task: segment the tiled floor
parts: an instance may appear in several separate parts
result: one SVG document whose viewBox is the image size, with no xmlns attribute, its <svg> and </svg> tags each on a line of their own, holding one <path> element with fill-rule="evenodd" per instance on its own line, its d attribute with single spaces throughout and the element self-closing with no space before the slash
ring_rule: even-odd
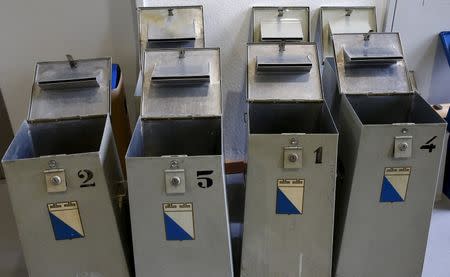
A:
<svg viewBox="0 0 450 277">
<path fill-rule="evenodd" d="M 422 277 L 450 277 L 450 200 L 444 197 L 436 206 L 432 217 L 425 263 Z M 0 180 L 0 218 L 1 222 L 0 233 L 0 277 L 27 277 L 27 275 L 17 235 L 17 231 L 13 217 L 5 183 Z M 234 194 L 232 202 L 243 203 L 242 194 L 243 188 L 237 184 L 232 184 L 231 192 L 229 187 L 229 193 Z M 232 223 L 232 229 L 235 236 L 240 233 L 240 228 L 237 223 Z M 230 210 L 230 217 L 232 221 L 239 221 L 240 217 L 235 218 L 236 211 Z M 233 241 L 234 248 L 239 248 L 240 244 L 239 239 L 235 237 Z"/>
</svg>

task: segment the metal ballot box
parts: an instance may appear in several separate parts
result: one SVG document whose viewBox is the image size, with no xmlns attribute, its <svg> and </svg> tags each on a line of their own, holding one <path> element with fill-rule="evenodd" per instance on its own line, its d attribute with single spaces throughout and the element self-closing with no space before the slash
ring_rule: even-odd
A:
<svg viewBox="0 0 450 277">
<path fill-rule="evenodd" d="M 123 193 L 123 179 L 109 117 L 110 107 L 110 92 L 111 58 L 101 58 L 61 62 L 40 62 L 36 67 L 28 118 L 21 126 L 2 160 L 9 189 L 10 196 L 29 275 L 35 277 L 64 276 L 73 276 L 120 277 L 129 276 L 127 245 L 123 216 L 117 197 Z"/>
<path fill-rule="evenodd" d="M 249 112 L 248 162 L 247 173 L 241 277 L 252 277 L 275 276 L 297 277 L 330 276 L 332 261 L 332 247 L 336 167 L 338 134 L 326 104 L 323 99 L 317 49 L 315 44 L 306 43 L 283 44 L 248 44 L 248 90 Z"/>
<path fill-rule="evenodd" d="M 252 14 L 252 41 L 256 43 L 261 42 L 287 41 L 296 42 L 304 41 L 308 42 L 310 39 L 310 11 L 309 7 L 299 7 L 295 6 L 285 7 L 274 7 L 253 7 Z"/>
<path fill-rule="evenodd" d="M 205 48 L 204 29 L 203 6 L 178 6 L 156 7 L 142 5 L 142 1 L 138 0 L 136 2 L 137 7 L 139 38 L 139 61 L 141 70 L 135 92 L 135 96 L 142 97 L 142 81 L 143 56 L 146 49 L 150 48 L 154 49 L 177 48 Z"/>
<path fill-rule="evenodd" d="M 443 142 L 446 124 L 418 93 L 412 91 L 398 33 L 367 33 L 365 34 L 338 34 L 333 36 L 338 85 L 341 94 L 339 116 L 340 136 L 339 159 L 342 163 L 341 177 L 343 183 L 337 185 L 336 226 L 334 255 L 334 266 L 335 276 L 344 277 L 352 276 L 365 277 L 420 277 L 422 270 Z"/>
<path fill-rule="evenodd" d="M 219 49 L 192 48 L 178 50 L 172 49 L 159 50 L 153 49 L 146 50 L 144 60 L 144 77 L 141 116 L 137 124 L 127 155 L 127 166 L 129 186 L 131 216 L 136 272 L 138 277 L 151 276 L 169 277 L 178 276 L 195 277 L 202 276 L 233 277 L 232 268 L 230 239 L 224 177 L 224 164 L 222 148 L 222 110 Z"/>
<path fill-rule="evenodd" d="M 348 33 L 366 33 L 370 31 L 376 32 L 377 30 L 376 8 L 373 6 L 349 6 L 347 7 L 331 6 L 329 7 L 321 7 L 320 14 L 319 25 L 317 29 L 317 37 L 319 41 L 319 45 L 321 50 L 321 54 L 324 61 L 329 58 L 334 58 L 333 51 L 332 36 L 333 34 Z"/>
</svg>

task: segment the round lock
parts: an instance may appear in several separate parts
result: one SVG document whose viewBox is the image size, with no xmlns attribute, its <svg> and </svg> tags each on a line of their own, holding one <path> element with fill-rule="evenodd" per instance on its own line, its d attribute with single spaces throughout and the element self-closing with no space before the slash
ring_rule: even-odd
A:
<svg viewBox="0 0 450 277">
<path fill-rule="evenodd" d="M 52 184 L 55 185 L 60 185 L 62 182 L 62 180 L 60 176 L 54 175 L 56 176 L 52 176 L 51 179 L 50 178 Z"/>
<path fill-rule="evenodd" d="M 178 186 L 181 182 L 181 181 L 180 177 L 174 176 L 176 177 L 172 177 L 170 181 L 170 183 L 174 186 Z"/>
<path fill-rule="evenodd" d="M 288 159 L 289 161 L 293 163 L 297 162 L 298 158 L 298 155 L 293 153 L 291 154 L 289 154 Z"/>
<path fill-rule="evenodd" d="M 399 145 L 399 150 L 402 151 L 406 151 L 408 147 L 408 144 L 405 142 L 401 143 Z"/>
</svg>

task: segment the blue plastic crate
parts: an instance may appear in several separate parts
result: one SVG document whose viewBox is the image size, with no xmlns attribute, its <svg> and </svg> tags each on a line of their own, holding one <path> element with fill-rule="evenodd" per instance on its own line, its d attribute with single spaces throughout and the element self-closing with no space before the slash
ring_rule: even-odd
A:
<svg viewBox="0 0 450 277">
<path fill-rule="evenodd" d="M 444 50 L 445 54 L 447 58 L 447 60 L 450 67 L 450 31 L 444 31 L 446 32 L 441 32 L 440 35 L 439 34 Z"/>
</svg>

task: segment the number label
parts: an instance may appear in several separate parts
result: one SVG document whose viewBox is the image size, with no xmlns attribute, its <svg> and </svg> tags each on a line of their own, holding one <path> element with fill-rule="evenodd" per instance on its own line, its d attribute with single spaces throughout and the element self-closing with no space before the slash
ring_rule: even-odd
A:
<svg viewBox="0 0 450 277">
<path fill-rule="evenodd" d="M 323 151 L 323 147 L 322 146 L 318 148 L 313 152 L 316 154 L 315 163 L 317 164 L 321 164 L 322 162 Z"/>
<path fill-rule="evenodd" d="M 198 186 L 202 188 L 208 188 L 212 186 L 213 185 L 213 181 L 210 177 L 206 177 L 212 175 L 213 171 L 214 170 L 205 170 L 203 171 L 197 171 L 197 174 Z"/>
<path fill-rule="evenodd" d="M 78 173 L 78 177 L 83 180 L 81 185 L 80 186 L 81 188 L 88 187 L 93 187 L 95 186 L 95 182 L 91 182 L 92 178 L 93 180 L 94 175 L 92 171 L 88 169 L 83 169 L 85 170 L 80 170 Z"/>
</svg>

